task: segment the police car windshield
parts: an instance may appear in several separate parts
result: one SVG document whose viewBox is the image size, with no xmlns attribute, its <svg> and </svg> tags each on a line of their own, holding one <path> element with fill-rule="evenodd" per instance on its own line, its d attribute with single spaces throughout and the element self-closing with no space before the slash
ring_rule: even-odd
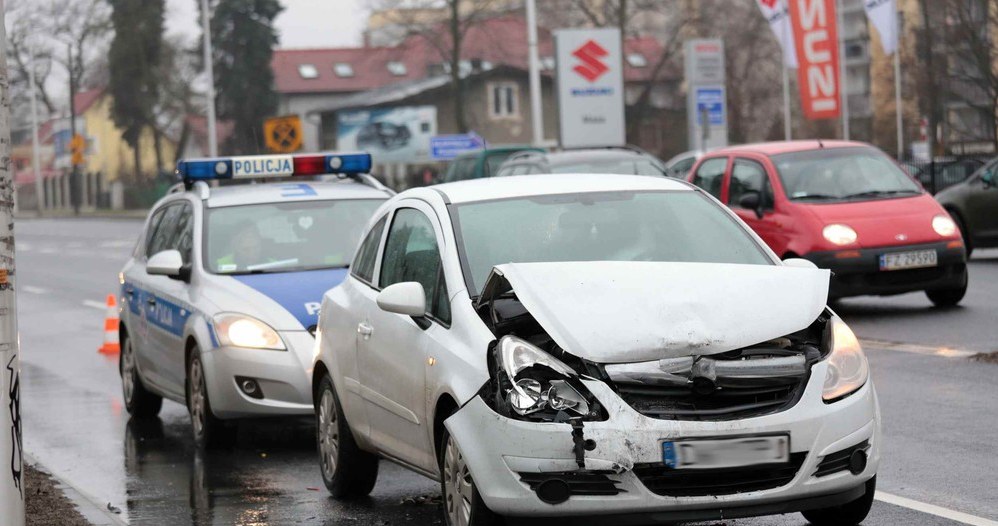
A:
<svg viewBox="0 0 998 526">
<path fill-rule="evenodd" d="M 205 223 L 204 250 L 204 266 L 210 272 L 220 274 L 270 273 L 345 267 L 349 266 L 364 226 L 383 200 L 376 199 L 269 203 L 215 208 L 208 211 Z"/>
</svg>

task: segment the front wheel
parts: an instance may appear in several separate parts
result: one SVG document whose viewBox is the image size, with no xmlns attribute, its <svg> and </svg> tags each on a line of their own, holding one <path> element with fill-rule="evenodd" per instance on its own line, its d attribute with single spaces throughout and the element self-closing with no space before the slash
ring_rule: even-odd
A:
<svg viewBox="0 0 998 526">
<path fill-rule="evenodd" d="M 441 487 L 444 521 L 447 526 L 492 526 L 498 522 L 499 517 L 486 507 L 476 487 L 465 459 L 457 443 L 445 428 L 443 432 L 439 456 Z"/>
<path fill-rule="evenodd" d="M 122 382 L 122 392 L 127 412 L 136 418 L 149 418 L 157 416 L 161 408 L 163 401 L 161 397 L 147 390 L 143 383 L 136 364 L 135 350 L 131 339 L 126 332 L 122 332 L 121 353 L 119 360 L 119 370 Z"/>
<path fill-rule="evenodd" d="M 936 307 L 951 307 L 955 306 L 962 300 L 966 293 L 968 286 L 968 279 L 965 273 L 965 278 L 962 286 L 948 289 L 929 290 L 925 291 L 928 298 Z"/>
<path fill-rule="evenodd" d="M 231 447 L 236 441 L 237 428 L 234 424 L 223 421 L 214 416 L 206 387 L 206 376 L 200 352 L 196 347 L 192 352 L 187 365 L 187 398 L 195 445 L 199 449 L 209 449 L 227 447 Z"/>
<path fill-rule="evenodd" d="M 813 526 L 852 526 L 859 525 L 867 516 L 872 506 L 876 487 L 876 475 L 866 482 L 864 495 L 855 500 L 839 506 L 805 511 L 801 513 Z"/>
<path fill-rule="evenodd" d="M 317 394 L 316 424 L 320 469 L 325 486 L 333 497 L 344 499 L 367 496 L 373 489 L 377 480 L 379 464 L 378 457 L 359 448 L 354 439 L 339 402 L 329 376 L 322 377 Z"/>
</svg>

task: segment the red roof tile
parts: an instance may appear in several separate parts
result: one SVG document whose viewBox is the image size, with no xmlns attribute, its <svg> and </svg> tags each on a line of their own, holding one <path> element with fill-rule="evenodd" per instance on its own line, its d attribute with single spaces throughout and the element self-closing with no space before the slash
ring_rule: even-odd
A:
<svg viewBox="0 0 998 526">
<path fill-rule="evenodd" d="M 74 107 L 75 111 L 78 116 L 84 113 L 95 103 L 101 98 L 104 93 L 104 89 L 99 88 L 80 92 L 77 92 L 74 96 Z"/>
</svg>

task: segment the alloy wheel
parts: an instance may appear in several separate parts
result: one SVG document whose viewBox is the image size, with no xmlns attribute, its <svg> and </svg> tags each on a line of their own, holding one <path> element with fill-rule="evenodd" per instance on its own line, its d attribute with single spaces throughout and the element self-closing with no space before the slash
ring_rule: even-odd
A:
<svg viewBox="0 0 998 526">
<path fill-rule="evenodd" d="M 135 388 L 135 360 L 131 340 L 126 338 L 123 346 L 121 359 L 122 361 L 122 369 L 121 373 L 123 393 L 126 404 L 132 404 Z"/>
<path fill-rule="evenodd" d="M 453 438 L 448 435 L 445 451 L 443 472 L 444 480 L 445 500 L 444 505 L 451 526 L 466 526 L 470 525 L 473 497 L 474 493 L 471 475 L 464 458 Z"/>
<path fill-rule="evenodd" d="M 335 476 L 337 465 L 337 458 L 339 450 L 339 437 L 338 416 L 335 401 L 331 390 L 327 389 L 323 391 L 319 406 L 318 421 L 318 431 L 321 467 L 327 480 L 331 480 Z"/>
<path fill-rule="evenodd" d="M 205 417 L 205 393 L 204 378 L 202 366 L 198 358 L 194 358 L 191 363 L 189 383 L 190 387 L 190 411 L 195 435 L 199 436 L 203 433 Z"/>
</svg>

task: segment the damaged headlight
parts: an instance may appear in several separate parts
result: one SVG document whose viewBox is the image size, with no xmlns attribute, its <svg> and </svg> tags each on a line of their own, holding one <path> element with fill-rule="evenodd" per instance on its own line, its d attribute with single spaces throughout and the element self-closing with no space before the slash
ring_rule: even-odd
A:
<svg viewBox="0 0 998 526">
<path fill-rule="evenodd" d="M 831 340 L 832 350 L 828 359 L 828 366 L 822 395 L 824 402 L 832 402 L 842 398 L 856 391 L 865 384 L 869 376 L 869 365 L 856 336 L 846 323 L 836 316 L 831 318 Z"/>
<path fill-rule="evenodd" d="M 592 396 L 578 381 L 578 374 L 571 367 L 525 340 L 512 336 L 505 336 L 498 342 L 496 353 L 500 374 L 497 397 L 502 404 L 520 416 L 531 416 L 543 420 L 554 420 L 564 411 L 564 418 L 593 416 L 595 401 Z"/>
</svg>

